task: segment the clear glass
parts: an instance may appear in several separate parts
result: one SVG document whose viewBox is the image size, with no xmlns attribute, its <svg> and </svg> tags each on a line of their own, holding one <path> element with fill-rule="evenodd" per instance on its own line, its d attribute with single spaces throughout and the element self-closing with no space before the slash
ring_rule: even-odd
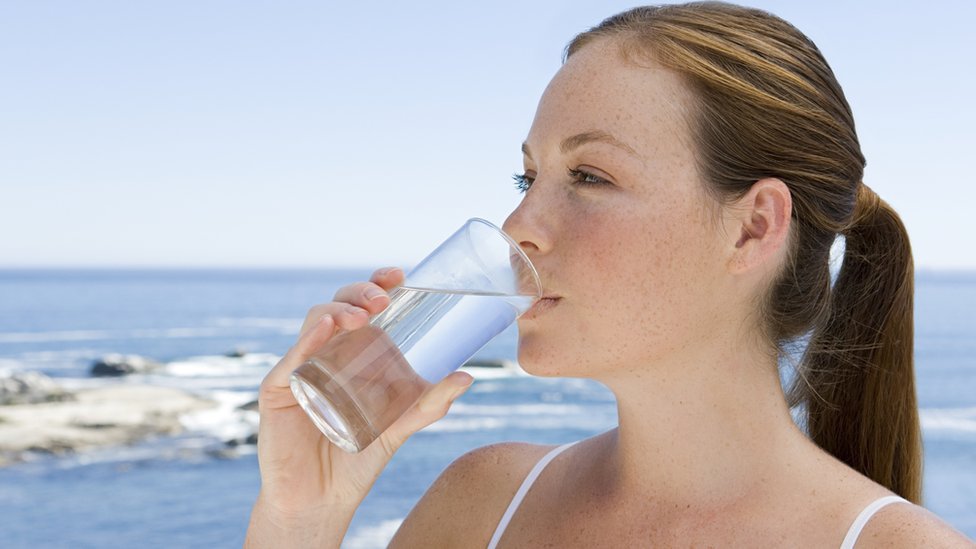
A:
<svg viewBox="0 0 976 549">
<path fill-rule="evenodd" d="M 363 450 L 419 399 L 432 386 L 458 368 L 541 297 L 542 289 L 538 275 L 528 258 L 515 241 L 490 222 L 475 217 L 467 222 L 408 274 L 403 284 L 390 292 L 391 304 L 361 329 L 340 332 L 291 375 L 291 388 L 301 406 L 325 435 L 340 448 L 353 453 Z"/>
</svg>

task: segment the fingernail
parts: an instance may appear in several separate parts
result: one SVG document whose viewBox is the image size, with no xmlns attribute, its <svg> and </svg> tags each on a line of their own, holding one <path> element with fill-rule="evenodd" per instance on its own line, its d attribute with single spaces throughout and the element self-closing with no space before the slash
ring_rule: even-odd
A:
<svg viewBox="0 0 976 549">
<path fill-rule="evenodd" d="M 401 270 L 399 267 L 387 267 L 378 271 L 377 275 L 378 274 L 381 276 L 386 276 L 391 274 L 396 271 Z"/>
<path fill-rule="evenodd" d="M 369 287 L 364 291 L 364 295 L 367 300 L 371 301 L 378 298 L 386 295 L 386 293 L 380 289 L 375 287 Z"/>
<path fill-rule="evenodd" d="M 300 338 L 305 338 L 310 337 L 310 334 L 314 332 L 317 327 L 328 322 L 333 321 L 331 314 L 325 314 L 319 318 L 317 323 L 312 325 L 300 335 Z"/>
<path fill-rule="evenodd" d="M 452 396 L 451 395 L 450 401 L 452 402 L 461 396 L 469 388 L 471 384 L 470 383 L 456 390 Z"/>
</svg>

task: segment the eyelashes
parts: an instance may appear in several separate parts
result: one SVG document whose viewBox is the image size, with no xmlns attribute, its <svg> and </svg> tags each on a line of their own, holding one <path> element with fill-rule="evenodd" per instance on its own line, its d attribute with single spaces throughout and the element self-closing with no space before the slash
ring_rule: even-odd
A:
<svg viewBox="0 0 976 549">
<path fill-rule="evenodd" d="M 611 185 L 611 183 L 602 178 L 584 170 L 576 169 L 568 169 L 567 173 L 572 181 L 571 184 L 580 187 L 594 187 Z M 531 187 L 534 182 L 535 178 L 522 173 L 516 173 L 511 176 L 519 193 L 524 193 Z"/>
<path fill-rule="evenodd" d="M 515 186 L 519 193 L 524 193 L 530 188 L 532 183 L 535 179 L 528 176 L 523 173 L 515 173 L 511 176 L 515 183 Z"/>
</svg>

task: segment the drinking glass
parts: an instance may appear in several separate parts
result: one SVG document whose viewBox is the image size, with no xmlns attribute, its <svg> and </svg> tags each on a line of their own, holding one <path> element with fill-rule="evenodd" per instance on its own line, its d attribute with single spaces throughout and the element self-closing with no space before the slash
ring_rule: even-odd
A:
<svg viewBox="0 0 976 549">
<path fill-rule="evenodd" d="M 541 282 L 535 269 L 519 245 L 496 226 L 480 218 L 472 218 L 429 255 L 406 276 L 404 283 L 389 292 L 390 304 L 363 328 L 339 332 L 291 375 L 290 386 L 298 402 L 319 429 L 337 446 L 348 452 L 362 451 L 419 399 L 432 386 L 454 371 L 529 308 L 542 294 Z"/>
</svg>

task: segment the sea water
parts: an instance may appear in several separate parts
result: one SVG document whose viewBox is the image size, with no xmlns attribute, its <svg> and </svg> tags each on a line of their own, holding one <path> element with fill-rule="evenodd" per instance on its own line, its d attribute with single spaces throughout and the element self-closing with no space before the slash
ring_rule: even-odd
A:
<svg viewBox="0 0 976 549">
<path fill-rule="evenodd" d="M 385 430 L 430 388 L 456 369 L 514 321 L 517 315 L 530 305 L 531 297 L 488 293 L 436 291 L 402 286 L 390 291 L 391 304 L 361 329 L 339 333 L 294 373 L 293 388 L 299 401 L 322 431 L 334 442 L 348 451 L 362 450 Z"/>
<path fill-rule="evenodd" d="M 0 369 L 42 371 L 67 384 L 165 383 L 219 399 L 233 392 L 236 405 L 227 407 L 227 427 L 244 428 L 234 406 L 257 397 L 258 385 L 277 358 L 257 364 L 247 362 L 260 353 L 279 355 L 294 343 L 308 307 L 353 281 L 368 279 L 372 270 L 258 271 L 224 270 L 105 271 L 91 270 L 0 271 Z M 260 488 L 258 461 L 253 446 L 237 446 L 241 458 L 212 457 L 207 441 L 222 445 L 223 434 L 193 430 L 179 436 L 0 468 L 0 522 L 3 548 L 120 547 L 206 549 L 243 544 L 248 518 Z M 357 511 L 342 545 L 344 549 L 386 548 L 397 526 L 451 461 L 477 447 L 513 440 L 555 445 L 591 437 L 617 426 L 616 403 L 608 389 L 592 380 L 518 375 L 484 379 L 475 371 L 476 384 L 454 404 L 446 417 L 412 436 L 395 455 Z M 916 272 L 916 376 L 925 452 L 924 506 L 972 538 L 976 535 L 976 273 Z M 92 361 L 110 352 L 137 353 L 166 363 L 161 372 L 118 379 L 88 378 Z M 477 358 L 516 360 L 518 331 L 512 325 L 478 352 Z M 237 346 L 256 354 L 239 359 L 219 356 Z M 174 360 L 180 364 L 180 375 L 170 374 Z M 190 375 L 193 364 L 207 373 Z"/>
</svg>

